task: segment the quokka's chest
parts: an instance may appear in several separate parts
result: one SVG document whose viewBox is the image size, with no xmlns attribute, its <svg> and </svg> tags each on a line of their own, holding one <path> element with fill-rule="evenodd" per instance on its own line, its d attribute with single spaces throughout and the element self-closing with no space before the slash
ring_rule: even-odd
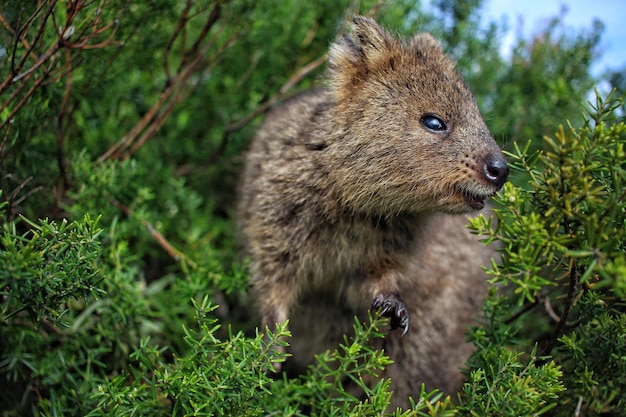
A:
<svg viewBox="0 0 626 417">
<path fill-rule="evenodd" d="M 389 268 L 394 268 L 400 271 L 410 262 L 415 250 L 415 241 L 417 229 L 404 226 L 400 228 L 385 221 L 367 218 L 364 222 L 351 219 L 340 224 L 329 225 L 319 230 L 311 237 L 305 256 L 302 260 L 301 271 L 307 286 L 310 290 L 326 291 L 330 289 L 349 292 L 353 286 L 357 287 L 372 275 Z"/>
</svg>

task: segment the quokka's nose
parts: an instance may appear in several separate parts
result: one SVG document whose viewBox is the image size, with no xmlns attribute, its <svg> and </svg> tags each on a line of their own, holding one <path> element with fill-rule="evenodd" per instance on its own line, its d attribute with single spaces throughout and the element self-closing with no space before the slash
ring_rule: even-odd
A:
<svg viewBox="0 0 626 417">
<path fill-rule="evenodd" d="M 509 169 L 505 158 L 500 154 L 498 155 L 491 155 L 487 158 L 483 168 L 483 172 L 487 180 L 495 185 L 500 189 L 506 181 L 509 173 Z"/>
</svg>

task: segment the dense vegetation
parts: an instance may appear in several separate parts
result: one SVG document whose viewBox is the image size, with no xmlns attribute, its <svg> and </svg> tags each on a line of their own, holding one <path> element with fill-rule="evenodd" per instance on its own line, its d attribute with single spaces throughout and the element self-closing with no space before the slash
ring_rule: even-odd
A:
<svg viewBox="0 0 626 417">
<path fill-rule="evenodd" d="M 0 7 L 0 396 L 1 415 L 381 415 L 389 400 L 388 381 L 366 388 L 367 400 L 361 402 L 342 390 L 345 377 L 361 383 L 360 375 L 376 372 L 388 362 L 383 353 L 368 348 L 368 340 L 381 336 L 382 322 L 355 323 L 356 335 L 337 350 L 320 356 L 319 363 L 298 379 L 270 378 L 265 370 L 272 361 L 281 360 L 255 328 L 257 321 L 246 291 L 246 262 L 238 257 L 231 217 L 241 153 L 266 109 L 319 81 L 327 47 L 349 14 L 368 13 L 404 35 L 427 29 L 439 37 L 474 91 L 495 138 L 507 149 L 515 173 L 497 200 L 497 229 L 479 219 L 471 227 L 503 245 L 503 259 L 490 265 L 494 285 L 479 325 L 467 333 L 478 349 L 468 364 L 466 387 L 453 402 L 436 392 L 422 392 L 412 410 L 398 410 L 395 415 L 620 416 L 626 408 L 626 195 L 624 71 L 616 71 L 596 80 L 589 74 L 603 30 L 600 22 L 587 29 L 571 30 L 559 15 L 531 39 L 519 39 L 510 58 L 500 52 L 501 23 L 480 21 L 480 1 L 437 0 L 428 11 L 416 1 L 384 1 L 123 0 L 1 0 Z M 616 90 L 592 93 L 600 81 Z M 284 328 L 268 339 L 283 344 Z M 326 365 L 338 360 L 340 369 L 332 370 Z"/>
</svg>

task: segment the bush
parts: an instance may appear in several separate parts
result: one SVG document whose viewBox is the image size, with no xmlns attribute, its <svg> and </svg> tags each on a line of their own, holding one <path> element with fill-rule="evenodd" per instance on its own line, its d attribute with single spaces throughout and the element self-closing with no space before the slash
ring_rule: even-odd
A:
<svg viewBox="0 0 626 417">
<path fill-rule="evenodd" d="M 560 128 L 553 137 L 544 137 L 548 151 L 528 153 L 529 144 L 509 154 L 512 167 L 530 180 L 523 188 L 508 183 L 497 200 L 502 205 L 494 211 L 499 222 L 494 229 L 484 218 L 473 221 L 474 229 L 502 242 L 502 264 L 494 263 L 490 271 L 493 282 L 503 285 L 507 298 L 491 297 L 487 331 L 475 330 L 474 338 L 480 348 L 478 366 L 485 366 L 485 353 L 506 346 L 526 346 L 529 363 L 537 363 L 555 379 L 552 392 L 544 387 L 537 391 L 548 397 L 566 389 L 552 405 L 551 415 L 619 415 L 626 407 L 626 355 L 625 322 L 626 248 L 625 161 L 626 126 L 617 113 L 624 99 L 608 96 L 605 100 L 598 95 L 586 111 L 585 124 L 579 128 Z M 485 380 L 493 384 L 496 378 L 484 376 Z M 489 392 L 496 387 L 481 387 Z M 476 392 L 471 385 L 469 393 Z"/>
</svg>

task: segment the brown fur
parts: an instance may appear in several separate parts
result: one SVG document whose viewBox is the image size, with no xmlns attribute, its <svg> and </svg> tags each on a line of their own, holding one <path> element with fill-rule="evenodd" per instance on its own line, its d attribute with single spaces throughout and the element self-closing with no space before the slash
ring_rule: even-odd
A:
<svg viewBox="0 0 626 417">
<path fill-rule="evenodd" d="M 319 352 L 334 347 L 351 329 L 355 313 L 362 317 L 371 306 L 382 306 L 393 327 L 410 328 L 403 337 L 401 331 L 391 331 L 382 343 L 394 363 L 383 374 L 392 378 L 395 405 L 406 405 L 408 395 L 418 395 L 420 383 L 452 393 L 460 387 L 460 368 L 472 350 L 464 340 L 464 331 L 482 302 L 486 280 L 481 268 L 492 254 L 465 229 L 466 216 L 458 215 L 479 210 L 485 200 L 500 188 L 508 173 L 505 160 L 486 127 L 474 99 L 435 39 L 424 33 L 407 40 L 397 40 L 370 19 L 355 16 L 350 34 L 340 38 L 330 47 L 327 86 L 292 99 L 269 114 L 252 143 L 243 177 L 238 210 L 239 225 L 251 263 L 251 280 L 264 325 L 274 328 L 276 323 L 291 319 L 293 365 L 303 367 Z M 443 122 L 445 129 L 438 129 L 437 120 Z"/>
</svg>

